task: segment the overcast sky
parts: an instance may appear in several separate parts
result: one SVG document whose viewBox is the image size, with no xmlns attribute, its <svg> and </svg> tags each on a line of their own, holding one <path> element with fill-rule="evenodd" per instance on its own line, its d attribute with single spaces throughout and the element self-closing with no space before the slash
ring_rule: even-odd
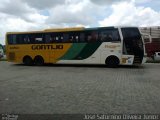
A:
<svg viewBox="0 0 160 120">
<path fill-rule="evenodd" d="M 4 45 L 5 33 L 11 31 L 23 31 L 38 30 L 42 30 L 48 28 L 68 27 L 79 26 L 91 27 L 106 26 L 126 26 L 124 25 L 131 26 L 160 26 L 160 0 L 0 0 L 0 43 Z"/>
</svg>

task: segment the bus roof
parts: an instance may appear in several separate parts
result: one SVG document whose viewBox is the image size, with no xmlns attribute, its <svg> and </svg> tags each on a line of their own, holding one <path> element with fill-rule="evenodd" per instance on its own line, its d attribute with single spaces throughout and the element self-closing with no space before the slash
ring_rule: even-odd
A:
<svg viewBox="0 0 160 120">
<path fill-rule="evenodd" d="M 84 27 L 75 27 L 71 28 L 57 28 L 51 29 L 47 29 L 40 31 L 33 31 L 19 32 L 7 32 L 7 34 L 19 34 L 32 33 L 39 33 L 46 32 L 44 33 L 51 32 L 62 32 L 75 31 L 81 31 L 85 29 Z"/>
<path fill-rule="evenodd" d="M 63 32 L 76 31 L 80 31 L 87 30 L 85 31 L 90 30 L 96 30 L 109 29 L 118 28 L 118 26 L 114 27 L 116 26 L 113 26 L 109 27 L 97 27 L 91 28 L 79 27 L 65 28 L 61 28 L 47 29 L 40 31 L 28 31 L 24 32 L 26 31 L 22 32 L 7 32 L 7 34 L 25 34 L 28 33 L 26 34 L 33 33 L 40 33 L 45 32 L 43 33 L 52 32 Z M 119 27 L 122 28 L 127 28 L 129 27 L 123 26 Z M 131 26 L 128 28 L 133 28 L 135 27 L 131 27 Z"/>
<path fill-rule="evenodd" d="M 83 27 L 74 27 L 72 28 L 58 28 L 50 29 L 46 29 L 43 31 L 50 32 L 59 32 L 64 31 L 62 32 L 69 31 L 80 31 L 86 29 Z"/>
</svg>

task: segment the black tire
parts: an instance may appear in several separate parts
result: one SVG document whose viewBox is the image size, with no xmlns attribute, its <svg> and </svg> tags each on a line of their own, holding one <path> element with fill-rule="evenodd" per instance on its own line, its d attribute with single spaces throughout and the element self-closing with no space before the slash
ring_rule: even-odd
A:
<svg viewBox="0 0 160 120">
<path fill-rule="evenodd" d="M 108 67 L 114 68 L 118 67 L 119 63 L 120 63 L 119 59 L 115 56 L 111 56 L 107 58 L 105 62 Z"/>
<path fill-rule="evenodd" d="M 30 66 L 33 65 L 33 61 L 31 57 L 27 56 L 23 58 L 23 61 L 24 65 Z"/>
<path fill-rule="evenodd" d="M 44 64 L 44 59 L 40 56 L 36 56 L 34 60 L 35 65 L 38 66 L 43 66 Z"/>
</svg>

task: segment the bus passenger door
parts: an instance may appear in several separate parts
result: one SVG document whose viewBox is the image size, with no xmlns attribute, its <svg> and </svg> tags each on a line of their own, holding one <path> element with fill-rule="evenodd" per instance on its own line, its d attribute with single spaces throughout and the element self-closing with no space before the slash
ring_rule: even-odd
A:
<svg viewBox="0 0 160 120">
<path fill-rule="evenodd" d="M 138 64 L 142 63 L 143 58 L 144 54 L 143 44 L 140 32 L 139 32 L 138 28 L 134 27 L 136 28 L 132 27 L 134 28 L 130 27 L 132 28 L 122 28 L 123 42 L 123 55 L 132 55 L 134 56 L 134 60 L 133 63 L 138 63 Z"/>
</svg>

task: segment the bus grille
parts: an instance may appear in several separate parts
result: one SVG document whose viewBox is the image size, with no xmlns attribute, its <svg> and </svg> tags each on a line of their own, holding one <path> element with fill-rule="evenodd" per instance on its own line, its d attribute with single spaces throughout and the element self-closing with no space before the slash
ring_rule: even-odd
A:
<svg viewBox="0 0 160 120">
<path fill-rule="evenodd" d="M 10 52 L 8 58 L 10 60 L 15 60 L 15 53 L 14 52 Z"/>
</svg>

